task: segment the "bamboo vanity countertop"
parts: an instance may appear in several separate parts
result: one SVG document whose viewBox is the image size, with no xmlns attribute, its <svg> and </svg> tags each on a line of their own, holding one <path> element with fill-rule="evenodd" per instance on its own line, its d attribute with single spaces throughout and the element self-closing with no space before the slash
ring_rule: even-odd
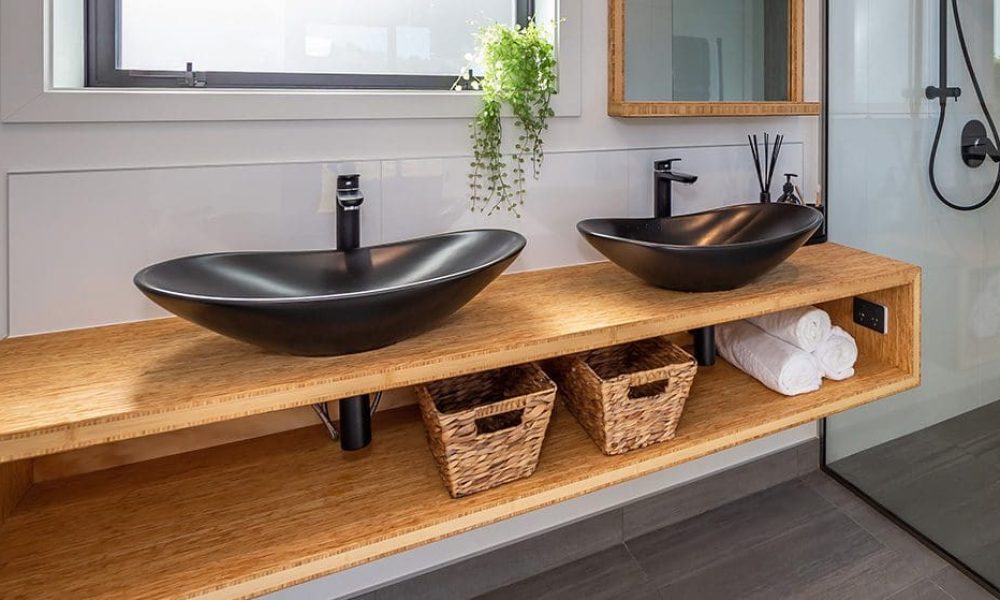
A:
<svg viewBox="0 0 1000 600">
<path fill-rule="evenodd" d="M 916 266 L 830 243 L 803 248 L 782 266 L 750 286 L 735 291 L 706 294 L 688 294 L 655 289 L 607 262 L 503 276 L 436 330 L 390 347 L 362 354 L 328 358 L 305 358 L 268 354 L 176 319 L 171 319 L 12 339 L 0 342 L 0 463 L 321 402 L 661 335 L 915 283 L 920 277 Z"/>
</svg>

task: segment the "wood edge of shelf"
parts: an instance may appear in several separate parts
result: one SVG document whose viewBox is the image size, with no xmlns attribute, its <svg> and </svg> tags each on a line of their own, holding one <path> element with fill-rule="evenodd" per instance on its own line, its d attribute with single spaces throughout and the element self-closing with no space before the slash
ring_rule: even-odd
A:
<svg viewBox="0 0 1000 600">
<path fill-rule="evenodd" d="M 896 367 L 886 367 L 900 374 L 896 380 L 782 419 L 759 425 L 676 452 L 667 451 L 650 459 L 612 469 L 590 477 L 537 493 L 472 511 L 457 518 L 448 519 L 382 539 L 372 544 L 360 544 L 329 554 L 301 561 L 288 569 L 272 570 L 259 576 L 192 596 L 207 600 L 255 597 L 262 594 L 272 593 L 366 564 L 477 529 L 637 479 L 846 411 L 918 387 L 921 380 L 920 374 L 908 374 Z"/>
<path fill-rule="evenodd" d="M 13 512 L 32 484 L 32 466 L 30 460 L 0 464 L 0 527 Z"/>
<path fill-rule="evenodd" d="M 761 420 L 747 427 L 735 428 L 728 427 L 724 433 L 716 432 L 688 446 L 677 449 L 664 445 L 660 451 L 626 464 L 611 464 L 607 469 L 572 480 L 545 486 L 540 491 L 522 490 L 507 498 L 501 497 L 456 516 L 426 521 L 410 528 L 400 527 L 386 536 L 380 535 L 373 541 L 362 541 L 328 552 L 308 554 L 287 562 L 287 568 L 280 566 L 255 571 L 216 585 L 182 591 L 179 597 L 216 598 L 249 598 L 283 589 L 368 563 L 450 537 L 660 471 L 834 414 L 916 387 L 920 381 L 919 372 L 910 372 L 875 358 L 878 367 L 865 375 L 865 381 L 848 383 L 842 392 L 829 394 L 777 419 Z M 401 417 L 388 417 L 412 422 L 416 415 Z M 867 380 L 878 384 L 865 387 Z M 746 376 L 746 384 L 754 383 Z"/>
<path fill-rule="evenodd" d="M 541 360 L 601 347 L 664 335 L 669 335 L 712 324 L 705 319 L 682 316 L 679 322 L 665 327 L 663 319 L 651 319 L 595 329 L 587 332 L 554 338 L 537 344 L 498 346 L 495 352 L 448 361 L 448 368 L 441 367 L 444 360 L 422 363 L 390 373 L 375 374 L 350 380 L 349 385 L 341 378 L 314 381 L 306 388 L 266 387 L 220 398 L 201 398 L 198 403 L 166 410 L 138 411 L 61 424 L 57 426 L 0 434 L 0 464 L 94 446 L 306 406 L 330 397 L 343 397 L 411 386 L 421 383 L 526 362 Z M 851 282 L 851 295 L 861 295 L 902 286 L 918 285 L 922 272 L 920 267 L 878 255 L 879 259 L 892 262 L 897 269 L 890 275 L 874 276 Z M 791 300 L 780 297 L 765 308 L 759 307 L 741 312 L 743 318 L 845 298 L 841 293 L 823 293 L 824 285 L 804 289 Z M 189 415 L 179 422 L 178 415 Z"/>
<path fill-rule="evenodd" d="M 607 9 L 607 112 L 609 116 L 626 118 L 727 117 L 813 116 L 822 114 L 820 102 L 805 101 L 806 21 L 804 0 L 788 0 L 787 89 L 788 100 L 774 102 L 760 101 L 729 101 L 725 102 L 699 101 L 631 101 L 626 98 L 626 78 L 627 46 L 626 17 L 627 9 L 625 0 L 608 0 Z"/>
<path fill-rule="evenodd" d="M 609 116 L 619 118 L 707 118 L 742 117 L 813 117 L 822 115 L 822 103 L 810 101 L 754 102 L 672 102 L 609 100 L 607 112 Z"/>
</svg>

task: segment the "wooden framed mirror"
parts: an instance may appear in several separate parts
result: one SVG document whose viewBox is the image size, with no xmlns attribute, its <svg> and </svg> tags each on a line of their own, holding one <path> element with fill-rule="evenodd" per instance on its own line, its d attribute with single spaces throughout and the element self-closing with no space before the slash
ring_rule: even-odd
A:
<svg viewBox="0 0 1000 600">
<path fill-rule="evenodd" d="M 620 117 L 772 116 L 820 114 L 820 103 L 804 100 L 805 0 L 609 0 L 609 115 Z"/>
</svg>

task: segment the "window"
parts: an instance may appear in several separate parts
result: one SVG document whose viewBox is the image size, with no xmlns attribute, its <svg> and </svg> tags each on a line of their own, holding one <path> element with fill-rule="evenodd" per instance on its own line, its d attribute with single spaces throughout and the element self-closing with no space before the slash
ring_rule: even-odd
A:
<svg viewBox="0 0 1000 600">
<path fill-rule="evenodd" d="M 88 0 L 87 86 L 96 87 L 329 88 L 451 90 L 475 46 L 474 33 L 478 25 L 497 21 L 524 24 L 535 14 L 533 0 L 306 0 Z"/>
</svg>

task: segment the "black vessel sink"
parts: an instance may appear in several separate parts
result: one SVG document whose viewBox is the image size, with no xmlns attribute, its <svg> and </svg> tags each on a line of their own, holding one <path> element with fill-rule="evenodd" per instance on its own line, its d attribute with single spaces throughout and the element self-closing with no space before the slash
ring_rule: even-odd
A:
<svg viewBox="0 0 1000 600">
<path fill-rule="evenodd" d="M 747 204 L 727 207 L 702 213 L 666 218 L 638 219 L 593 219 L 578 223 L 578 229 L 588 242 L 614 263 L 653 285 L 678 291 L 705 292 L 729 290 L 744 286 L 778 266 L 803 245 L 823 223 L 823 215 L 812 207 L 787 204 Z"/>
<path fill-rule="evenodd" d="M 520 234 L 501 230 L 478 230 L 446 234 L 379 246 L 343 251 L 224 253 L 181 258 L 149 267 L 135 275 L 135 284 L 150 299 L 172 313 L 221 334 L 277 352 L 313 356 L 327 356 L 354 353 L 383 347 L 427 331 L 466 304 L 509 267 L 527 243 Z"/>
</svg>

